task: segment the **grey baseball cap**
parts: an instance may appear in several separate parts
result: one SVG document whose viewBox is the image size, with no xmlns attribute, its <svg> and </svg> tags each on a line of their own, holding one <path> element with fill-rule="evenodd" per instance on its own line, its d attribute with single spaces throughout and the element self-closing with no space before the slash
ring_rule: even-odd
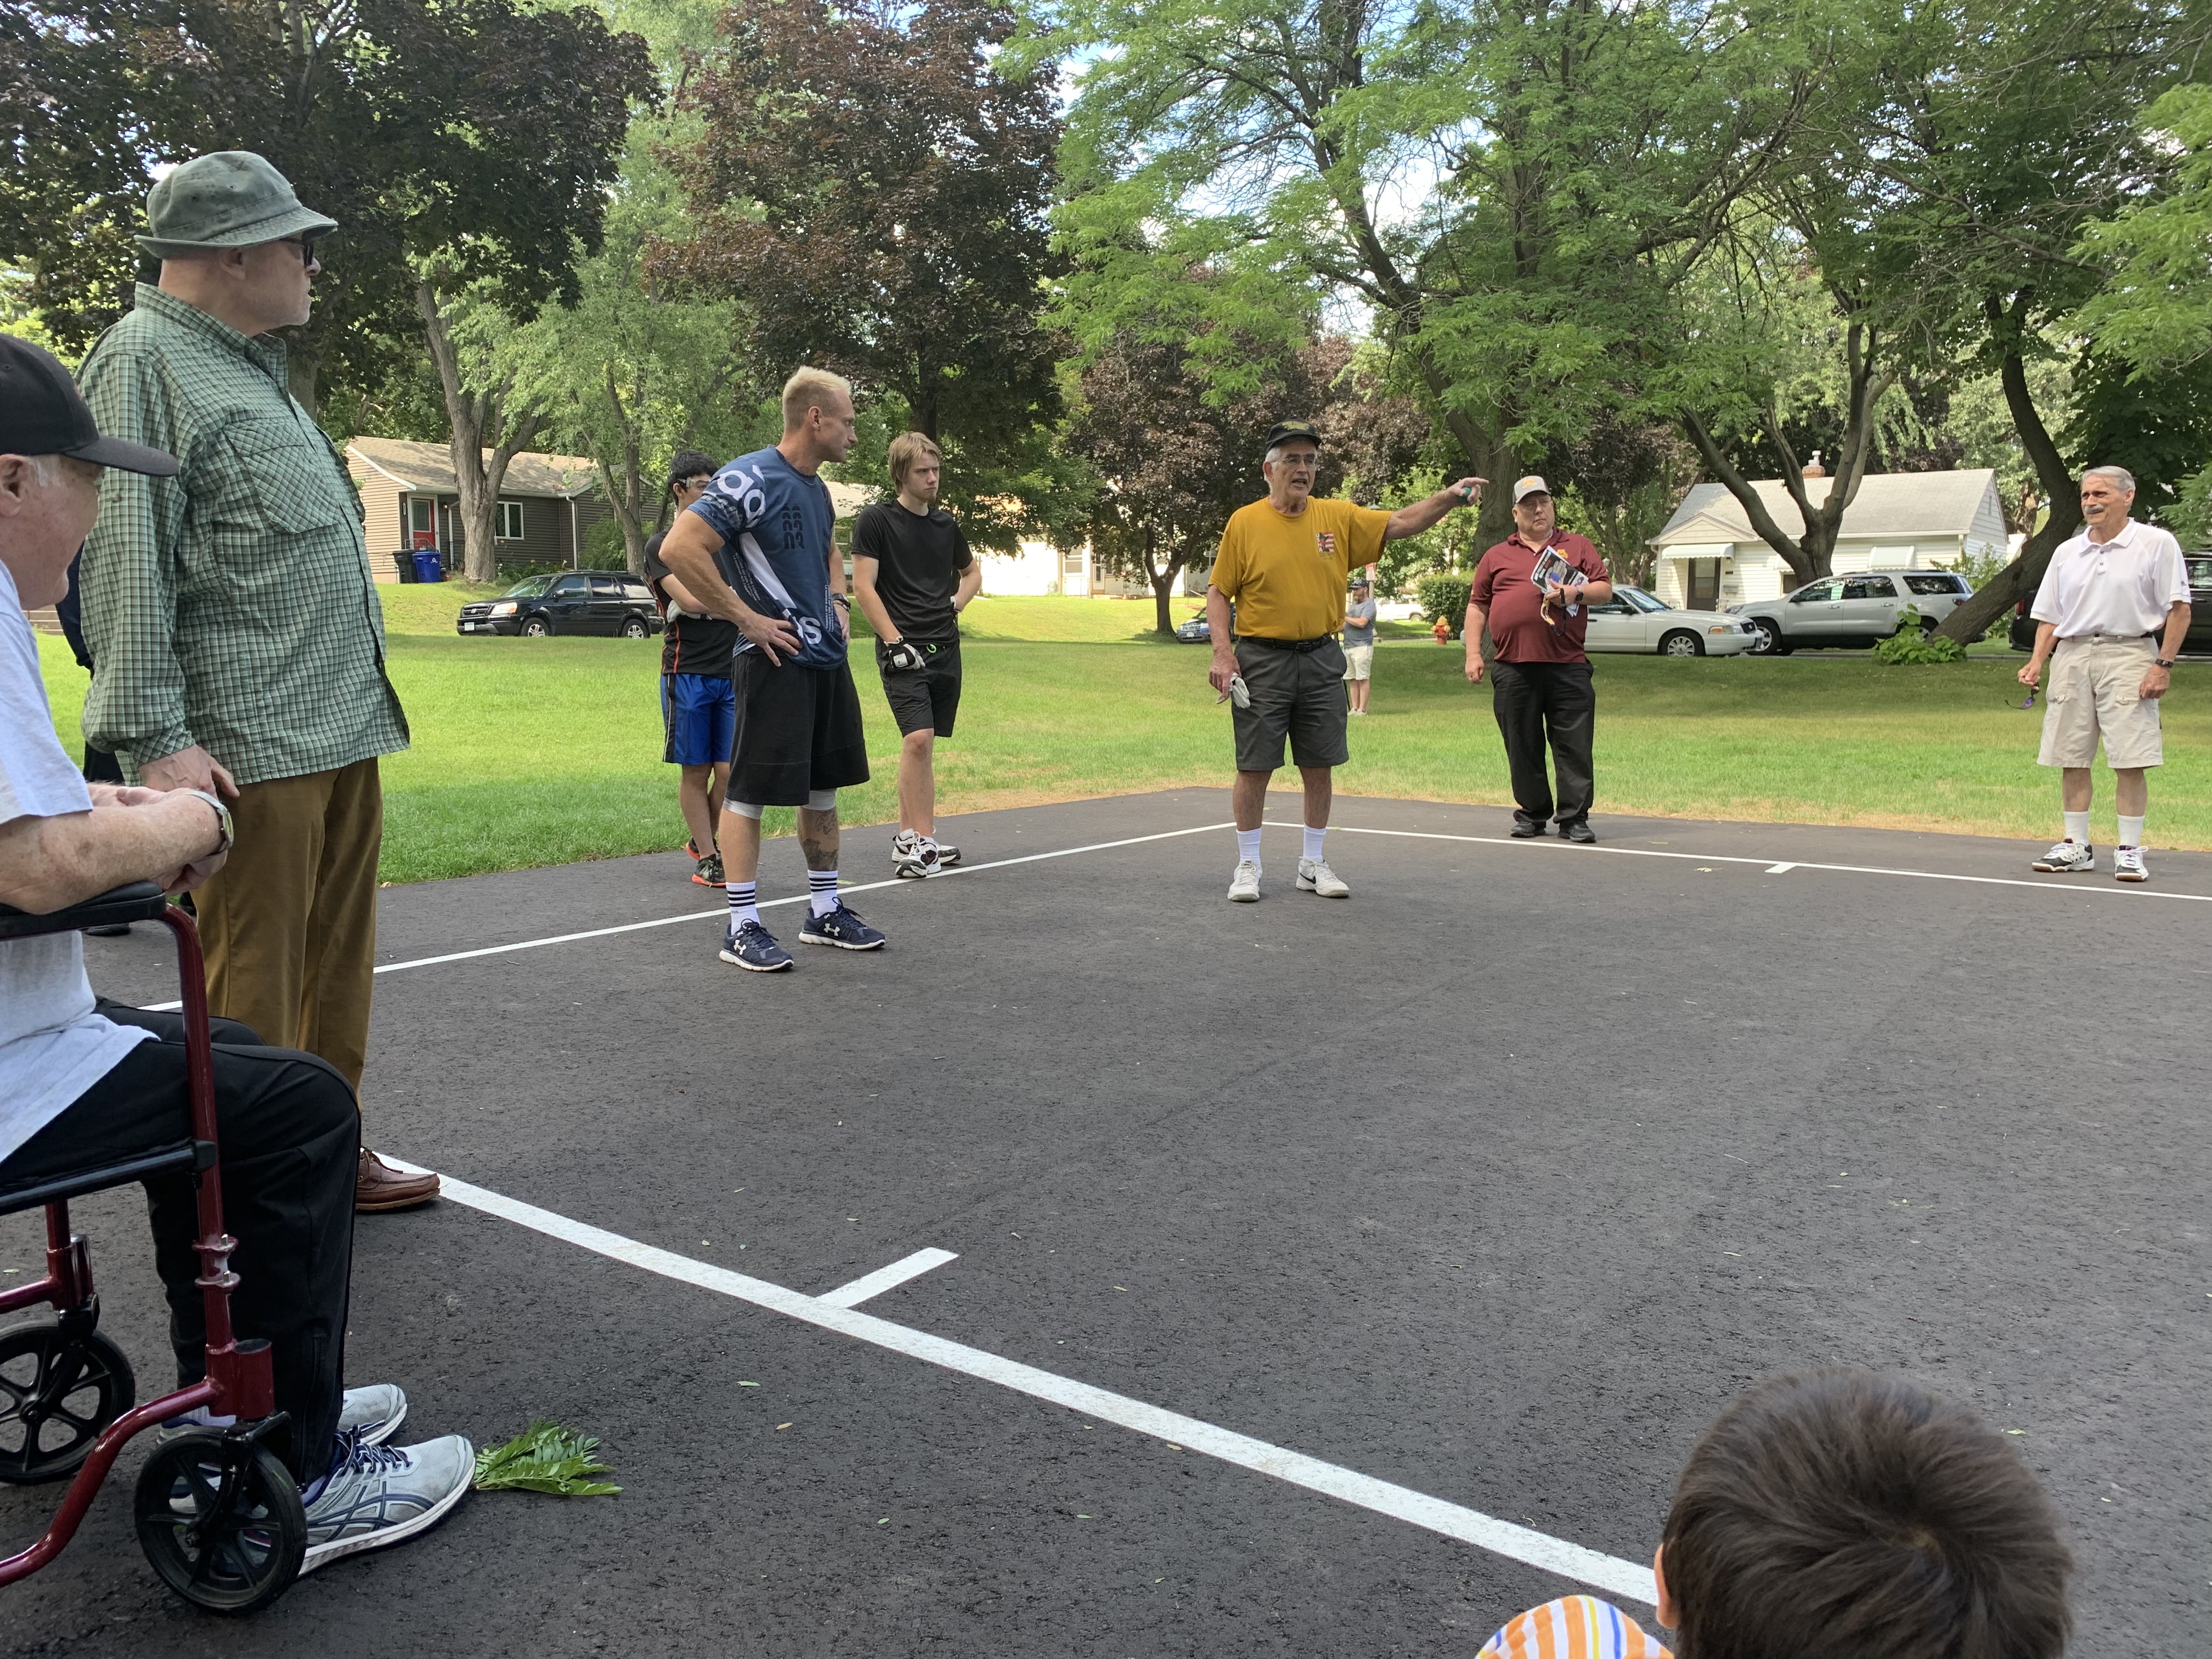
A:
<svg viewBox="0 0 2212 1659">
<path fill-rule="evenodd" d="M 262 156 L 248 151 L 224 151 L 200 155 L 176 167 L 154 185 L 146 200 L 149 234 L 135 238 L 142 250 L 158 258 L 184 257 L 211 251 L 258 245 L 301 234 L 326 235 L 340 229 L 336 222 L 302 207 L 289 181 Z"/>
</svg>

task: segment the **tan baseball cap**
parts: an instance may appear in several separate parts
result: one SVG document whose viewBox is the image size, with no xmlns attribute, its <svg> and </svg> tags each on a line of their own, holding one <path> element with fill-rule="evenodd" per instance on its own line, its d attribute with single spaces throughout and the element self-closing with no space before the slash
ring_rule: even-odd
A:
<svg viewBox="0 0 2212 1659">
<path fill-rule="evenodd" d="M 1516 480 L 1512 488 L 1512 503 L 1517 506 L 1522 499 L 1528 495 L 1540 493 L 1548 495 L 1553 493 L 1545 479 L 1540 475 L 1527 475 Z"/>
<path fill-rule="evenodd" d="M 135 238 L 142 250 L 157 258 L 184 257 L 215 250 L 254 246 L 305 233 L 321 237 L 339 230 L 337 222 L 302 207 L 289 181 L 267 160 L 250 151 L 226 151 L 202 155 L 176 167 L 155 185 L 147 198 L 148 234 Z"/>
</svg>

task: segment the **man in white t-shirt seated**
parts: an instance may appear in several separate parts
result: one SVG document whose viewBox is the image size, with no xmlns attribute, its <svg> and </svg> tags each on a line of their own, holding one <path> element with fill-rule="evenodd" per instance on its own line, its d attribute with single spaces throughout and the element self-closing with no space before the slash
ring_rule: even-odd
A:
<svg viewBox="0 0 2212 1659">
<path fill-rule="evenodd" d="M 405 1396 L 392 1385 L 342 1389 L 358 1138 L 356 1103 L 343 1076 L 313 1054 L 263 1046 L 245 1025 L 218 1020 L 214 1061 L 226 1227 L 237 1238 L 231 1309 L 236 1334 L 270 1342 L 276 1407 L 289 1415 L 289 1443 L 274 1443 L 301 1485 L 310 1533 L 303 1571 L 423 1531 L 466 1494 L 474 1466 L 470 1442 L 458 1435 L 401 1449 L 380 1444 L 405 1415 Z M 65 592 L 68 565 L 97 517 L 103 467 L 169 477 L 179 466 L 169 454 L 102 436 L 62 364 L 35 345 L 0 335 L 0 905 L 48 915 L 133 881 L 154 879 L 173 893 L 193 888 L 222 866 L 230 837 L 227 809 L 204 793 L 87 784 L 57 739 L 25 608 L 51 605 Z M 84 968 L 81 935 L 69 933 L 0 941 L 0 1198 L 180 1146 L 191 1136 L 182 1019 L 95 1001 Z M 204 1306 L 197 1278 L 195 1177 L 174 1172 L 144 1182 L 182 1384 L 204 1374 Z"/>
</svg>

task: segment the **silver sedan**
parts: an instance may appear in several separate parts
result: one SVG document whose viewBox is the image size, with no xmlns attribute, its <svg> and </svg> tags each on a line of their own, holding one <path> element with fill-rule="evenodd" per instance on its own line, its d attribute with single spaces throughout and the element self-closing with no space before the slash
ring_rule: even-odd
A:
<svg viewBox="0 0 2212 1659">
<path fill-rule="evenodd" d="M 1717 612 L 1671 608 L 1640 587 L 1615 583 L 1613 599 L 1590 607 L 1585 643 L 1587 651 L 1656 653 L 1673 656 L 1734 655 L 1755 649 L 1762 639 L 1757 626 L 1736 616 Z"/>
</svg>

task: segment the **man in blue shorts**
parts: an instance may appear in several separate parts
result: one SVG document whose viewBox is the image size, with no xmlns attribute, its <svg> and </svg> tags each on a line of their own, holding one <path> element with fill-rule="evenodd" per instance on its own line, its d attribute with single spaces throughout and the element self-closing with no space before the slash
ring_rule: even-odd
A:
<svg viewBox="0 0 2212 1659">
<path fill-rule="evenodd" d="M 729 622 L 708 613 L 672 574 L 659 555 L 667 532 L 663 529 L 648 540 L 644 553 L 645 572 L 665 623 L 661 690 L 665 734 L 664 762 L 679 766 L 679 805 L 689 834 L 687 849 L 695 860 L 694 882 L 719 886 L 726 882 L 715 830 L 716 810 L 726 787 L 728 763 L 734 739 L 735 702 L 730 669 L 741 637 Z M 680 451 L 672 460 L 666 496 L 678 514 L 702 496 L 717 471 L 710 457 L 696 450 Z"/>
<path fill-rule="evenodd" d="M 732 920 L 720 953 L 723 962 L 762 973 L 792 968 L 794 961 L 760 921 L 756 895 L 763 810 L 769 805 L 794 805 L 809 873 L 810 913 L 799 929 L 801 942 L 855 951 L 881 948 L 885 935 L 865 924 L 838 896 L 836 789 L 867 781 L 869 772 L 859 702 L 847 661 L 849 603 L 833 534 L 836 514 L 819 466 L 844 459 L 855 439 L 850 384 L 821 369 L 801 368 L 784 386 L 784 433 L 778 444 L 732 459 L 675 521 L 660 550 L 671 574 L 707 613 L 732 623 L 740 637 L 731 668 L 737 716 L 720 839 Z"/>
</svg>

